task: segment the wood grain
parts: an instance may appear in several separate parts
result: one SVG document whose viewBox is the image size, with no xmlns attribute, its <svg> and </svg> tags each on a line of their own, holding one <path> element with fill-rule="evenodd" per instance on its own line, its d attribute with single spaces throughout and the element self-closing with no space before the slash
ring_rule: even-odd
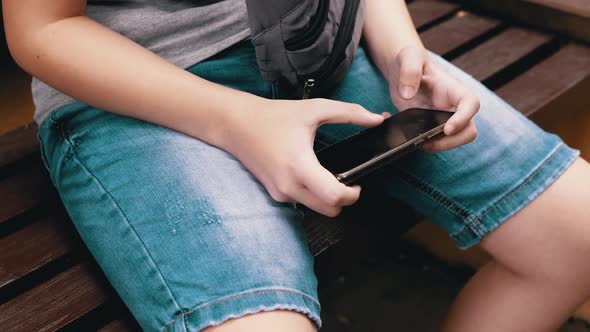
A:
<svg viewBox="0 0 590 332">
<path fill-rule="evenodd" d="M 459 5 L 433 0 L 415 0 L 408 6 L 416 27 L 425 29 L 421 34 L 426 46 L 435 52 L 444 55 L 469 43 L 472 48 L 452 61 L 480 80 L 484 80 L 514 63 L 550 40 L 551 36 L 517 28 L 510 28 L 477 45 L 470 43 L 500 26 L 500 21 L 457 10 Z M 0 306 L 0 325 L 2 330 L 17 331 L 56 330 L 76 320 L 109 300 L 112 295 L 105 285 L 100 272 L 92 265 L 76 265 Z M 499 89 L 497 93 L 528 115 L 537 114 L 571 95 L 573 91 L 583 90 L 590 85 L 590 52 L 588 48 L 571 44 Z M 63 220 L 48 216 L 0 239 L 0 287 L 29 274 L 82 246 L 71 228 L 62 227 Z M 0 183 L 0 223 L 32 209 L 45 199 L 42 188 L 50 184 L 38 165 L 5 178 Z M 30 125 L 0 136 L 0 168 L 38 151 L 35 125 Z M 306 230 L 311 249 L 316 254 L 340 240 L 342 230 L 336 222 L 330 220 L 326 223 L 316 220 L 309 220 Z M 104 326 L 101 331 L 131 331 L 134 325 L 123 319 L 118 319 Z M 577 100 L 588 101 L 587 97 Z"/>
<path fill-rule="evenodd" d="M 497 94 L 526 115 L 529 115 L 536 112 L 549 103 L 563 95 L 567 91 L 582 83 L 590 78 L 590 48 L 572 44 L 563 48 L 555 54 L 497 90 Z"/>
<path fill-rule="evenodd" d="M 37 126 L 33 123 L 29 123 L 29 124 L 8 132 L 0 134 L 0 168 L 14 162 L 28 155 L 35 153 L 39 151 L 39 144 L 36 136 L 37 130 Z"/>
<path fill-rule="evenodd" d="M 509 28 L 496 36 L 465 53 L 453 60 L 453 63 L 467 72 L 478 80 L 483 81 L 505 68 L 514 63 L 526 55 L 529 54 L 542 45 L 550 41 L 552 36 L 518 28 Z"/>
<path fill-rule="evenodd" d="M 427 48 L 437 54 L 444 55 L 449 52 L 498 26 L 500 22 L 493 19 L 486 18 L 462 11 L 458 13 L 452 18 L 432 28 L 425 31 L 420 34 L 422 41 Z"/>
<path fill-rule="evenodd" d="M 587 0 L 532 0 L 524 0 L 544 6 L 550 7 L 555 9 L 573 14 L 590 18 L 590 2 Z"/>
<path fill-rule="evenodd" d="M 136 331 L 138 330 L 137 325 L 133 323 L 126 320 L 121 319 L 117 319 L 109 323 L 100 329 L 98 332 L 127 332 Z"/>
<path fill-rule="evenodd" d="M 27 165 L 27 168 L 16 174 L 0 181 L 0 195 L 1 199 L 0 206 L 0 224 L 39 205 L 42 200 L 49 200 L 52 196 L 48 196 L 51 192 L 51 185 L 47 175 L 42 169 L 42 165 Z"/>
<path fill-rule="evenodd" d="M 25 293 L 0 306 L 0 325 L 4 331 L 22 332 L 39 331 L 55 331 L 82 316 L 106 301 L 111 296 L 96 270 L 88 265 L 84 264 L 75 266 Z"/>
<path fill-rule="evenodd" d="M 61 217 L 49 216 L 22 229 L 0 239 L 0 278 L 0 288 L 27 274 L 32 272 L 66 254 L 82 244 L 74 241 L 75 237 L 72 232 L 73 228 L 69 227 L 64 227 L 64 223 L 70 222 L 65 218 Z"/>
<path fill-rule="evenodd" d="M 558 32 L 578 40 L 590 43 L 590 17 L 587 12 L 590 11 L 590 1 L 586 0 L 539 0 L 535 1 L 511 0 L 480 0 L 476 1 L 468 0 L 454 0 L 457 2 L 464 4 L 466 8 L 495 16 L 546 31 Z"/>
<path fill-rule="evenodd" d="M 414 24 L 417 29 L 431 22 L 450 14 L 455 11 L 459 8 L 459 6 L 448 2 L 431 0 L 417 0 L 412 2 L 408 5 L 408 9 L 412 18 Z"/>
</svg>

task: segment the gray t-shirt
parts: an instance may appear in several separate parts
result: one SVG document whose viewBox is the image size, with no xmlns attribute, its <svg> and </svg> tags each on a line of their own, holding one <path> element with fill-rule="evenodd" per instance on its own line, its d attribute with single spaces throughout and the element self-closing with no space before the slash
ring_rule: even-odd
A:
<svg viewBox="0 0 590 332">
<path fill-rule="evenodd" d="M 87 16 L 134 41 L 176 65 L 185 68 L 197 63 L 248 37 L 250 33 L 248 26 L 245 0 L 225 0 L 221 1 L 203 0 L 115 0 L 95 1 L 89 0 L 87 8 Z M 35 121 L 39 124 L 54 110 L 61 106 L 71 103 L 74 99 L 60 92 L 37 79 L 33 77 L 32 86 L 32 94 L 36 109 L 34 115 Z"/>
</svg>

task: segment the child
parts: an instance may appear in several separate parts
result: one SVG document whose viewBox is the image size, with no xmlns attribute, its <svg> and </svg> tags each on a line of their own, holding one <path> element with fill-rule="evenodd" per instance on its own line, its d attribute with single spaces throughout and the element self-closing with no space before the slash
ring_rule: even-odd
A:
<svg viewBox="0 0 590 332">
<path fill-rule="evenodd" d="M 3 0 L 4 23 L 10 49 L 17 62 L 34 77 L 33 92 L 43 158 L 74 224 L 109 279 L 145 330 L 187 331 L 315 331 L 321 324 L 313 265 L 300 224 L 303 215 L 289 203 L 297 201 L 324 215 L 334 216 L 359 198 L 360 186 L 345 187 L 317 162 L 312 149 L 314 139 L 336 141 L 358 130 L 358 126 L 376 126 L 384 117 L 369 111 L 393 113 L 411 107 L 445 109 L 455 113 L 446 126 L 443 138 L 397 164 L 395 172 L 382 175 L 379 182 L 393 198 L 401 199 L 445 227 L 461 248 L 479 243 L 495 260 L 477 273 L 455 301 L 444 329 L 448 331 L 553 331 L 590 292 L 590 211 L 586 207 L 590 191 L 590 166 L 556 136 L 544 132 L 472 78 L 439 57 L 428 53 L 419 40 L 402 0 L 373 0 L 365 2 L 364 49 L 360 48 L 346 78 L 325 99 L 291 100 L 288 87 L 262 81 L 249 38 L 246 7 L 242 1 L 98 1 L 68 0 Z"/>
</svg>

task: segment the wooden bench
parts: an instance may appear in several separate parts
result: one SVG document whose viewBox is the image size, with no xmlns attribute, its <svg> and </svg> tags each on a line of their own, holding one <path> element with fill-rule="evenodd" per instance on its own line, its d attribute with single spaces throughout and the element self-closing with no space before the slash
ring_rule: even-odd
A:
<svg viewBox="0 0 590 332">
<path fill-rule="evenodd" d="M 108 283 L 73 228 L 40 161 L 34 125 L 29 125 L 0 135 L 0 331 L 72 330 L 133 331 L 139 327 Z M 409 5 L 412 17 L 426 46 L 471 74 L 525 114 L 550 129 L 561 119 L 576 117 L 583 108 L 590 106 L 590 47 L 573 42 L 563 35 L 536 31 L 511 24 L 502 20 L 468 12 L 461 4 L 431 0 L 414 0 Z M 414 212 L 400 205 L 380 204 L 365 197 L 362 206 L 350 212 L 353 217 L 369 220 L 382 219 L 392 215 L 398 216 L 395 223 L 372 223 L 371 225 L 386 224 L 400 234 L 411 227 L 417 220 Z M 344 237 L 349 241 L 354 241 L 342 227 L 341 220 L 322 219 L 316 216 L 308 219 L 305 225 L 310 246 L 314 254 L 318 254 Z"/>
</svg>

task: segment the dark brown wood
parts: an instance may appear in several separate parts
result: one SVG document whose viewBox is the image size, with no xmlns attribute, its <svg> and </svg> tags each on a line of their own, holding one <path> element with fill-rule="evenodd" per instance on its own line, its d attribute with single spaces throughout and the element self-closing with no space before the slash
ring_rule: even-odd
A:
<svg viewBox="0 0 590 332">
<path fill-rule="evenodd" d="M 522 1 L 526 1 L 530 2 L 535 3 L 542 6 L 553 8 L 560 11 L 573 14 L 579 16 L 586 17 L 590 17 L 590 3 L 586 0 L 569 0 L 565 1 L 561 0 L 519 0 Z"/>
<path fill-rule="evenodd" d="M 501 31 L 499 21 L 463 11 L 458 11 L 458 5 L 434 0 L 415 0 L 408 6 L 416 26 L 422 30 L 421 35 L 426 46 L 437 53 L 458 55 L 453 62 L 480 80 L 485 80 L 515 63 L 551 40 L 554 37 L 518 28 L 511 28 Z M 56 330 L 83 317 L 77 324 L 87 324 L 87 315 L 92 309 L 110 307 L 113 295 L 96 266 L 89 263 L 75 266 L 66 270 L 0 306 L 0 330 L 17 331 Z M 536 116 L 572 94 L 590 91 L 590 50 L 581 46 L 569 45 L 499 89 L 499 94 L 526 114 Z M 67 227 L 61 217 L 44 217 L 0 238 L 0 287 L 14 288 L 12 282 L 37 272 L 44 275 L 43 268 L 83 246 L 75 234 L 72 227 Z M 32 168 L 16 172 L 11 168 L 10 174 L 0 182 L 0 225 L 4 221 L 24 213 L 45 202 L 48 197 L 43 190 L 51 184 L 39 164 Z M 29 126 L 0 136 L 0 168 L 38 152 L 35 126 Z M 315 255 L 342 239 L 342 220 L 321 220 L 311 217 L 304 226 L 311 250 Z M 100 331 L 135 331 L 137 326 L 118 313 L 105 319 L 119 318 L 104 326 Z M 375 231 L 374 227 L 362 227 L 366 232 Z M 55 269 L 67 269 L 62 265 L 57 268 L 53 265 Z M 364 218 L 373 217 L 365 213 Z"/>
<path fill-rule="evenodd" d="M 412 2 L 408 5 L 408 9 L 412 18 L 415 27 L 419 29 L 421 27 L 431 22 L 444 17 L 456 11 L 459 7 L 458 5 L 447 2 L 432 0 L 417 0 Z"/>
<path fill-rule="evenodd" d="M 452 18 L 421 33 L 420 35 L 425 46 L 430 50 L 438 54 L 443 55 L 497 27 L 500 23 L 499 21 L 472 14 L 464 11 L 460 11 Z"/>
<path fill-rule="evenodd" d="M 483 81 L 527 55 L 552 39 L 550 35 L 543 34 L 518 28 L 509 28 L 501 33 L 466 53 L 453 60 L 453 63 L 467 72 L 477 79 Z"/>
<path fill-rule="evenodd" d="M 81 317 L 107 301 L 111 295 L 104 283 L 95 269 L 87 265 L 77 265 L 40 285 L 0 306 L 0 325 L 3 331 L 25 332 L 34 331 L 54 331 Z"/>
<path fill-rule="evenodd" d="M 64 227 L 63 223 L 68 221 L 58 217 L 45 217 L 43 219 L 0 239 L 0 288 L 25 275 L 30 273 L 66 254 L 81 245 L 78 241 L 74 241 L 75 237 L 70 227 Z"/>
<path fill-rule="evenodd" d="M 36 165 L 27 165 L 28 168 L 14 175 L 0 181 L 0 224 L 39 205 L 41 201 L 49 199 L 48 195 L 51 191 L 51 185 L 46 173 L 42 169 L 41 163 Z"/>
<path fill-rule="evenodd" d="M 342 217 L 335 219 L 331 219 L 315 214 L 313 214 L 306 217 L 303 223 L 304 232 L 312 255 L 316 256 L 341 240 L 343 235 L 342 222 L 345 222 Z"/>
<path fill-rule="evenodd" d="M 572 44 L 566 46 L 555 54 L 497 90 L 497 94 L 526 115 L 530 115 L 540 110 L 548 104 L 558 98 L 562 98 L 565 93 L 578 85 L 586 84 L 590 77 L 590 48 Z M 585 100 L 587 100 L 587 94 Z"/>
<path fill-rule="evenodd" d="M 455 2 L 463 3 L 470 9 L 496 15 L 503 18 L 508 19 L 539 29 L 548 31 L 559 32 L 575 39 L 590 43 L 590 17 L 587 16 L 587 10 L 572 10 L 575 6 L 548 6 L 543 4 L 538 1 L 534 3 L 530 1 L 516 0 L 455 0 Z M 588 0 L 573 0 L 576 4 L 576 6 L 584 6 L 582 2 L 586 5 L 586 8 L 590 8 Z M 572 0 L 561 0 L 560 3 L 568 3 Z"/>
<path fill-rule="evenodd" d="M 38 152 L 39 148 L 38 140 L 36 136 L 37 128 L 36 124 L 32 123 L 28 125 L 7 133 L 0 133 L 0 168 L 21 159 L 25 156 Z"/>
<path fill-rule="evenodd" d="M 98 332 L 128 332 L 137 331 L 137 329 L 136 325 L 126 320 L 120 319 L 113 321 L 101 328 Z"/>
</svg>

